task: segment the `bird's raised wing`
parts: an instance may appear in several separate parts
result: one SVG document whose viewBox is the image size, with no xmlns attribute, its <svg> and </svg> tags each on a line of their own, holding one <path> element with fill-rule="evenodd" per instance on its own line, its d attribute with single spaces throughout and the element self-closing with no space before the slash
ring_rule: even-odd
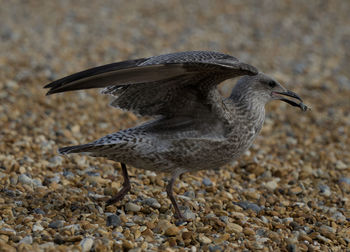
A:
<svg viewBox="0 0 350 252">
<path fill-rule="evenodd" d="M 55 81 L 45 86 L 45 88 L 50 88 L 47 94 L 51 94 L 75 90 L 95 88 L 104 88 L 102 93 L 114 95 L 116 98 L 111 105 L 123 109 L 127 109 L 142 115 L 166 115 L 168 116 L 176 114 L 183 109 L 189 111 L 196 108 L 203 108 L 203 103 L 206 103 L 206 93 L 211 89 L 224 80 L 243 75 L 254 75 L 258 73 L 256 68 L 248 64 L 241 62 L 232 56 L 215 52 L 199 51 L 189 51 L 162 55 L 148 58 L 119 62 L 89 69 L 63 78 Z"/>
</svg>

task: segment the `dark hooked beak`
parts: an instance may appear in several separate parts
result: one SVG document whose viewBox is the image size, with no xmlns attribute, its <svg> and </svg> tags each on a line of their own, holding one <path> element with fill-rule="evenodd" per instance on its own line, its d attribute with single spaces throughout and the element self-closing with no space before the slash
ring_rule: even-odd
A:
<svg viewBox="0 0 350 252">
<path fill-rule="evenodd" d="M 293 106 L 299 107 L 302 111 L 306 111 L 308 108 L 304 103 L 303 105 L 303 101 L 300 96 L 295 93 L 291 91 L 288 90 L 284 92 L 272 92 L 272 94 L 275 98 L 285 102 Z M 298 103 L 292 100 L 288 99 L 282 96 L 286 96 L 294 98 L 300 101 L 300 103 Z"/>
</svg>

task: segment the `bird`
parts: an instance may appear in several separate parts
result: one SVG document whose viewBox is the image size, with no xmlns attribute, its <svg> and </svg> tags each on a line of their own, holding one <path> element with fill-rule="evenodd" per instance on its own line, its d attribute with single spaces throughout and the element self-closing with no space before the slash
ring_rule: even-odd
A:
<svg viewBox="0 0 350 252">
<path fill-rule="evenodd" d="M 174 182 L 182 173 L 194 171 L 216 169 L 235 160 L 250 147 L 262 128 L 265 117 L 265 106 L 269 101 L 280 100 L 305 111 L 309 108 L 304 104 L 300 96 L 282 86 L 279 82 L 260 71 L 255 67 L 227 54 L 209 51 L 185 51 L 113 63 L 88 69 L 54 81 L 43 87 L 49 89 L 47 95 L 69 91 L 96 88 L 102 88 L 101 93 L 114 96 L 111 106 L 130 111 L 140 116 L 151 116 L 151 119 L 140 125 L 110 134 L 90 143 L 59 148 L 59 153 L 63 155 L 74 153 L 84 153 L 94 157 L 103 157 L 120 163 L 124 181 L 122 187 L 118 193 L 107 200 L 106 206 L 122 200 L 131 188 L 126 164 L 140 169 L 171 174 L 166 189 L 167 195 L 173 205 L 175 218 L 184 219 L 173 193 Z M 224 80 L 240 77 L 229 96 L 225 97 L 221 95 L 217 87 Z"/>
</svg>

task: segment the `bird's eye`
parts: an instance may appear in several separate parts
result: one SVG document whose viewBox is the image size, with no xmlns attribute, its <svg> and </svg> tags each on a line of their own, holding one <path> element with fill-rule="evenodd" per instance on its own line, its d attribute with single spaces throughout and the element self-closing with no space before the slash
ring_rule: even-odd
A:
<svg viewBox="0 0 350 252">
<path fill-rule="evenodd" d="M 271 81 L 268 82 L 268 85 L 272 88 L 273 88 L 278 84 L 276 82 L 271 80 Z"/>
</svg>

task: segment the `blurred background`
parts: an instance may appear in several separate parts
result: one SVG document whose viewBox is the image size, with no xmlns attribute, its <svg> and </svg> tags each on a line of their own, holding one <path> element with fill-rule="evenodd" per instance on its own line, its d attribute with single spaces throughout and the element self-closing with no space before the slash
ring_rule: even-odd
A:
<svg viewBox="0 0 350 252">
<path fill-rule="evenodd" d="M 172 52 L 191 50 L 212 50 L 230 54 L 272 76 L 292 90 L 300 94 L 313 110 L 303 114 L 284 104 L 276 102 L 269 105 L 268 116 L 263 135 L 275 135 L 279 139 L 278 131 L 287 132 L 290 136 L 313 145 L 310 151 L 321 152 L 331 148 L 332 163 L 336 163 L 338 154 L 334 152 L 334 146 L 338 147 L 346 162 L 350 163 L 349 156 L 350 70 L 350 20 L 349 16 L 350 4 L 346 1 L 204 1 L 81 1 L 4 1 L 0 13 L 0 71 L 1 127 L 10 131 L 2 134 L 1 138 L 13 143 L 13 137 L 20 138 L 27 135 L 41 134 L 57 143 L 90 141 L 108 132 L 133 125 L 139 120 L 132 115 L 108 107 L 109 98 L 98 94 L 96 90 L 46 97 L 42 86 L 55 79 L 95 66 L 128 59 L 146 57 Z M 236 81 L 229 80 L 220 88 L 224 96 L 228 94 Z M 77 129 L 72 136 L 66 131 L 67 138 L 57 137 L 66 129 Z M 6 148 L 6 152 L 19 155 Z M 279 123 L 288 129 L 279 128 Z"/>
<path fill-rule="evenodd" d="M 312 109 L 304 113 L 279 101 L 268 105 L 267 118 L 261 135 L 252 148 L 239 162 L 244 163 L 254 160 L 261 169 L 240 169 L 236 162 L 228 168 L 242 187 L 254 187 L 258 183 L 256 179 L 263 173 L 267 177 L 281 179 L 280 185 L 292 186 L 304 183 L 304 198 L 319 201 L 342 209 L 341 213 L 349 218 L 349 210 L 350 164 L 350 2 L 339 0 L 328 1 L 280 0 L 212 1 L 208 0 L 194 1 L 167 0 L 133 1 L 62 0 L 58 1 L 30 0 L 1 1 L 0 20 L 0 164 L 4 178 L 26 174 L 43 181 L 66 169 L 75 173 L 75 169 L 94 165 L 101 168 L 105 163 L 113 171 L 113 164 L 99 159 L 84 159 L 76 157 L 70 160 L 57 157 L 57 146 L 88 142 L 120 129 L 133 126 L 143 120 L 130 113 L 108 107 L 109 97 L 101 95 L 95 90 L 63 94 L 46 97 L 42 87 L 53 80 L 95 66 L 128 59 L 146 57 L 172 52 L 194 50 L 212 50 L 232 55 L 275 78 L 289 89 L 297 92 Z M 320 183 L 332 191 L 333 199 L 324 199 L 318 188 Z M 231 80 L 220 86 L 222 93 L 227 96 L 235 82 Z M 207 174 L 213 181 L 225 175 L 208 172 L 197 175 Z M 17 186 L 3 182 L 2 187 Z M 132 170 L 133 175 L 144 172 Z M 255 174 L 255 178 L 249 177 L 249 173 Z"/>
</svg>

